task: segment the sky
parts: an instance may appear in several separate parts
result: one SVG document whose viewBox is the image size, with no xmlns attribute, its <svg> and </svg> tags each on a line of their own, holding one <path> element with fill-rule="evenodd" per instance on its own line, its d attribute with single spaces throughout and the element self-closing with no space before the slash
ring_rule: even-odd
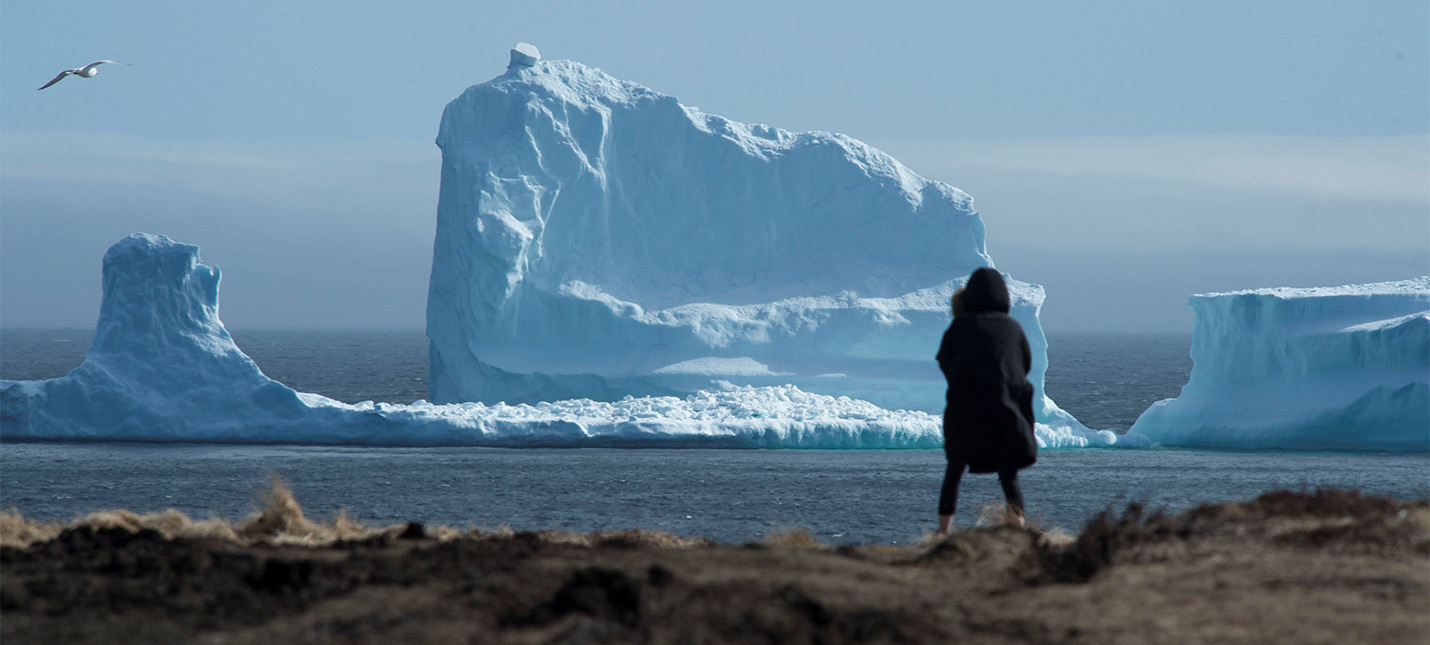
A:
<svg viewBox="0 0 1430 645">
<path fill-rule="evenodd" d="M 546 59 L 573 59 L 738 121 L 845 133 L 885 150 L 924 177 L 945 181 L 971 194 L 988 228 L 988 251 L 1000 269 L 1048 290 L 1042 318 L 1046 332 L 1191 332 L 1190 294 L 1269 286 L 1322 286 L 1430 275 L 1430 2 L 1291 1 L 1166 3 L 810 2 L 409 2 L 89 2 L 0 0 L 0 327 L 92 328 L 100 305 L 100 260 L 110 244 L 133 232 L 161 233 L 201 247 L 204 262 L 222 269 L 221 316 L 230 329 L 423 329 L 441 163 L 434 140 L 442 108 L 465 88 L 499 75 L 517 41 L 535 44 Z M 101 59 L 131 62 L 35 91 L 59 71 Z"/>
</svg>

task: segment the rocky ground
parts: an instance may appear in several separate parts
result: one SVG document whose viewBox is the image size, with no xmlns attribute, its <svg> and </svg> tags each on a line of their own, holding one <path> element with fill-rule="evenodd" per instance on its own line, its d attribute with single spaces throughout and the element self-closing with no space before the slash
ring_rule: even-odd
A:
<svg viewBox="0 0 1430 645">
<path fill-rule="evenodd" d="M 354 642 L 406 643 L 697 642 L 841 643 L 845 642 L 1114 643 L 1430 643 L 1430 506 L 1333 491 L 1275 492 L 1245 503 L 1204 506 L 1178 515 L 1149 514 L 1137 506 L 1097 519 L 1075 538 L 1002 525 L 968 530 L 916 547 L 828 547 L 797 531 L 746 545 L 718 545 L 646 531 L 588 535 L 467 531 L 410 525 L 368 530 L 340 518 L 327 526 L 309 522 L 279 484 L 263 514 L 236 528 L 220 522 L 194 523 L 180 515 L 99 514 L 64 526 L 32 523 L 12 514 L 0 518 L 0 642 L 9 643 L 195 642 L 200 643 Z"/>
</svg>

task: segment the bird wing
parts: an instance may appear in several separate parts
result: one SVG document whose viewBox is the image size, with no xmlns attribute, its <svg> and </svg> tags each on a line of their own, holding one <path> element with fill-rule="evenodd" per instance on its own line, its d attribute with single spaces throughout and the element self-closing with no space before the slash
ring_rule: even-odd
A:
<svg viewBox="0 0 1430 645">
<path fill-rule="evenodd" d="M 121 61 L 109 60 L 101 60 L 89 64 L 78 70 L 81 72 L 86 72 L 102 64 L 110 63 L 111 64 L 123 64 L 128 65 L 130 64 Z"/>
<path fill-rule="evenodd" d="M 61 80 L 61 79 L 70 74 L 73 73 L 73 70 L 66 70 L 61 72 L 55 77 L 44 85 L 37 89 L 42 90 L 51 86 L 55 84 Z"/>
</svg>

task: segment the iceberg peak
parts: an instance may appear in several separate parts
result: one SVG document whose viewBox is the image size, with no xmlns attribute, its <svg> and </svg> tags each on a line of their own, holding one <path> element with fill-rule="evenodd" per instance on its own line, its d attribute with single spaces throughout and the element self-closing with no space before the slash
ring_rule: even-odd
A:
<svg viewBox="0 0 1430 645">
<path fill-rule="evenodd" d="M 523 42 L 519 42 L 514 48 L 510 50 L 510 58 L 508 69 L 534 66 L 540 59 L 540 54 L 538 49 L 533 45 Z"/>
<path fill-rule="evenodd" d="M 218 319 L 218 291 L 220 271 L 199 262 L 198 246 L 178 243 L 165 236 L 136 233 L 125 238 L 109 248 L 103 259 L 103 290 L 100 319 L 92 344 L 92 352 L 120 355 L 132 351 L 133 345 L 151 333 L 167 336 L 165 344 L 183 344 L 215 336 L 227 338 L 228 334 Z"/>
</svg>

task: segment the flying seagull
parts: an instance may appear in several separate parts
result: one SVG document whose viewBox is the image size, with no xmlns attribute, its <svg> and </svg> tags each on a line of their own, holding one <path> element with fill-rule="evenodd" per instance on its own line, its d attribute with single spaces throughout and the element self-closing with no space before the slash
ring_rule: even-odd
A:
<svg viewBox="0 0 1430 645">
<path fill-rule="evenodd" d="M 51 86 L 57 83 L 68 75 L 75 75 L 86 78 L 94 77 L 97 73 L 97 67 L 102 64 L 111 63 L 128 65 L 128 63 L 112 60 L 100 60 L 80 68 L 71 69 L 63 71 L 47 83 L 37 89 L 42 90 Z"/>
</svg>

